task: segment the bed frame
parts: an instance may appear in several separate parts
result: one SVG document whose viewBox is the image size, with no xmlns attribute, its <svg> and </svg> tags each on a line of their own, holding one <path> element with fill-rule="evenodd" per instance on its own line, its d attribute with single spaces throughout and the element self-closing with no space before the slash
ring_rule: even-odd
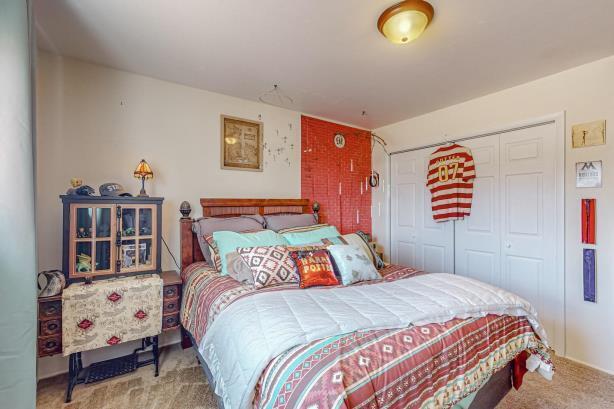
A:
<svg viewBox="0 0 614 409">
<path fill-rule="evenodd" d="M 316 201 L 311 205 L 309 199 L 250 199 L 200 198 L 203 217 L 232 217 L 257 214 L 263 215 L 284 214 L 296 214 L 313 213 L 317 220 L 320 207 Z M 493 409 L 512 388 L 511 379 L 513 362 L 509 364 L 494 374 L 490 379 L 477 393 L 469 409 Z M 196 219 L 190 218 L 189 212 L 180 219 L 181 271 L 192 263 L 204 260 L 196 235 L 192 232 L 192 224 Z M 198 347 L 194 343 L 191 335 L 182 326 L 182 347 L 187 348 L 193 345 L 197 356 L 210 385 L 214 385 L 210 371 L 198 351 Z M 219 408 L 224 409 L 221 399 L 214 394 Z"/>
</svg>

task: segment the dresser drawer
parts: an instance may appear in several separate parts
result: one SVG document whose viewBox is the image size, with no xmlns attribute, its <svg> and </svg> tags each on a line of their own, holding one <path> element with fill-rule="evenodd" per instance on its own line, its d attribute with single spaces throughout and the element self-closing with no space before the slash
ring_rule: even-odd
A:
<svg viewBox="0 0 614 409">
<path fill-rule="evenodd" d="M 56 300 L 54 301 L 50 301 L 46 302 L 40 301 L 39 304 L 39 319 L 48 319 L 54 317 L 61 317 L 61 308 L 62 304 L 61 300 Z"/>
<path fill-rule="evenodd" d="M 52 335 L 56 334 L 60 334 L 62 329 L 61 324 L 61 319 L 52 319 L 48 320 L 39 322 L 39 335 L 44 336 Z"/>
<path fill-rule="evenodd" d="M 54 336 L 42 337 L 38 339 L 38 356 L 44 356 L 56 354 L 62 352 L 62 342 L 61 344 L 62 336 L 60 335 L 52 335 Z"/>
<path fill-rule="evenodd" d="M 162 331 L 176 327 L 179 325 L 179 313 L 168 315 L 163 316 L 162 323 Z"/>
<path fill-rule="evenodd" d="M 180 294 L 179 295 L 180 289 L 180 285 L 168 285 L 163 288 L 163 297 L 164 299 L 168 299 L 177 298 Z"/>
<path fill-rule="evenodd" d="M 180 300 L 179 298 L 175 298 L 173 299 L 164 299 L 163 302 L 163 314 L 167 314 L 179 311 L 180 307 Z"/>
</svg>

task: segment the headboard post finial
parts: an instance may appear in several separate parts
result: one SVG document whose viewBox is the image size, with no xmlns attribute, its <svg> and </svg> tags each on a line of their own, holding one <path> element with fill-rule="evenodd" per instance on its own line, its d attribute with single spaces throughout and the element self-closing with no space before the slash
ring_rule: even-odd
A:
<svg viewBox="0 0 614 409">
<path fill-rule="evenodd" d="M 191 206 L 189 202 L 187 201 L 183 201 L 180 205 L 180 206 L 179 210 L 182 215 L 182 218 L 189 218 L 190 212 L 191 214 Z"/>
<path fill-rule="evenodd" d="M 316 222 L 319 222 L 319 216 L 320 206 L 319 202 L 315 201 L 314 201 L 312 205 L 312 209 L 313 211 L 314 217 L 316 220 Z"/>
</svg>

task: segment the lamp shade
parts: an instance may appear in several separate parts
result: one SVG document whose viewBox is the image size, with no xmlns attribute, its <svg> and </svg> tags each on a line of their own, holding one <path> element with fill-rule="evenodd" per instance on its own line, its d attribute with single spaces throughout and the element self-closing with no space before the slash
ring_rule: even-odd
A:
<svg viewBox="0 0 614 409">
<path fill-rule="evenodd" d="M 405 44 L 414 40 L 422 34 L 434 16 L 434 9 L 429 3 L 423 0 L 405 0 L 391 7 L 382 13 L 378 21 L 378 29 L 390 42 L 397 44 Z"/>
<path fill-rule="evenodd" d="M 137 166 L 134 172 L 134 177 L 137 178 L 141 179 L 142 178 L 149 179 L 153 178 L 153 172 L 151 168 L 147 162 L 146 162 L 143 158 Z"/>
</svg>

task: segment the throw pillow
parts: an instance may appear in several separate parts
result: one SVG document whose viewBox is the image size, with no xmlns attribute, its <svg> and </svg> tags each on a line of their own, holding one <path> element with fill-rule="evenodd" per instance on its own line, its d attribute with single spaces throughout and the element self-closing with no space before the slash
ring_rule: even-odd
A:
<svg viewBox="0 0 614 409">
<path fill-rule="evenodd" d="M 307 288 L 317 286 L 330 286 L 339 284 L 334 272 L 333 266 L 328 251 L 324 250 L 307 250 L 305 251 L 295 251 L 291 252 L 291 256 L 297 266 L 300 277 L 300 288 Z"/>
<path fill-rule="evenodd" d="M 237 281 L 244 285 L 253 286 L 254 285 L 254 281 L 251 268 L 249 266 L 237 251 L 230 253 L 226 255 L 228 275 Z"/>
<path fill-rule="evenodd" d="M 299 283 L 299 276 L 294 263 L 286 246 L 277 245 L 275 246 L 266 246 L 256 247 L 238 248 L 237 251 L 241 257 L 250 268 L 251 270 L 255 289 L 258 289 L 280 284 Z"/>
<path fill-rule="evenodd" d="M 341 235 L 334 226 L 326 226 L 313 230 L 301 232 L 287 232 L 282 234 L 283 238 L 287 241 L 289 245 L 296 246 L 310 243 L 314 243 L 320 241 L 325 238 L 336 237 Z"/>
<path fill-rule="evenodd" d="M 349 285 L 357 282 L 381 279 L 380 275 L 377 271 L 371 260 L 361 247 L 353 245 L 332 245 L 327 248 L 333 258 L 340 274 L 343 285 Z"/>
<path fill-rule="evenodd" d="M 238 233 L 227 231 L 217 231 L 213 233 L 213 237 L 217 246 L 221 262 L 221 275 L 227 275 L 226 255 L 237 250 L 237 248 L 242 247 L 273 246 L 286 244 L 285 240 L 278 234 L 270 230 L 262 230 L 262 231 L 251 233 Z"/>
<path fill-rule="evenodd" d="M 208 246 L 209 251 L 211 259 L 211 263 L 212 267 L 214 267 L 216 271 L 220 272 L 222 267 L 221 259 L 219 253 L 217 246 L 214 239 L 213 240 L 213 235 L 208 235 L 204 237 L 204 238 Z"/>
</svg>

